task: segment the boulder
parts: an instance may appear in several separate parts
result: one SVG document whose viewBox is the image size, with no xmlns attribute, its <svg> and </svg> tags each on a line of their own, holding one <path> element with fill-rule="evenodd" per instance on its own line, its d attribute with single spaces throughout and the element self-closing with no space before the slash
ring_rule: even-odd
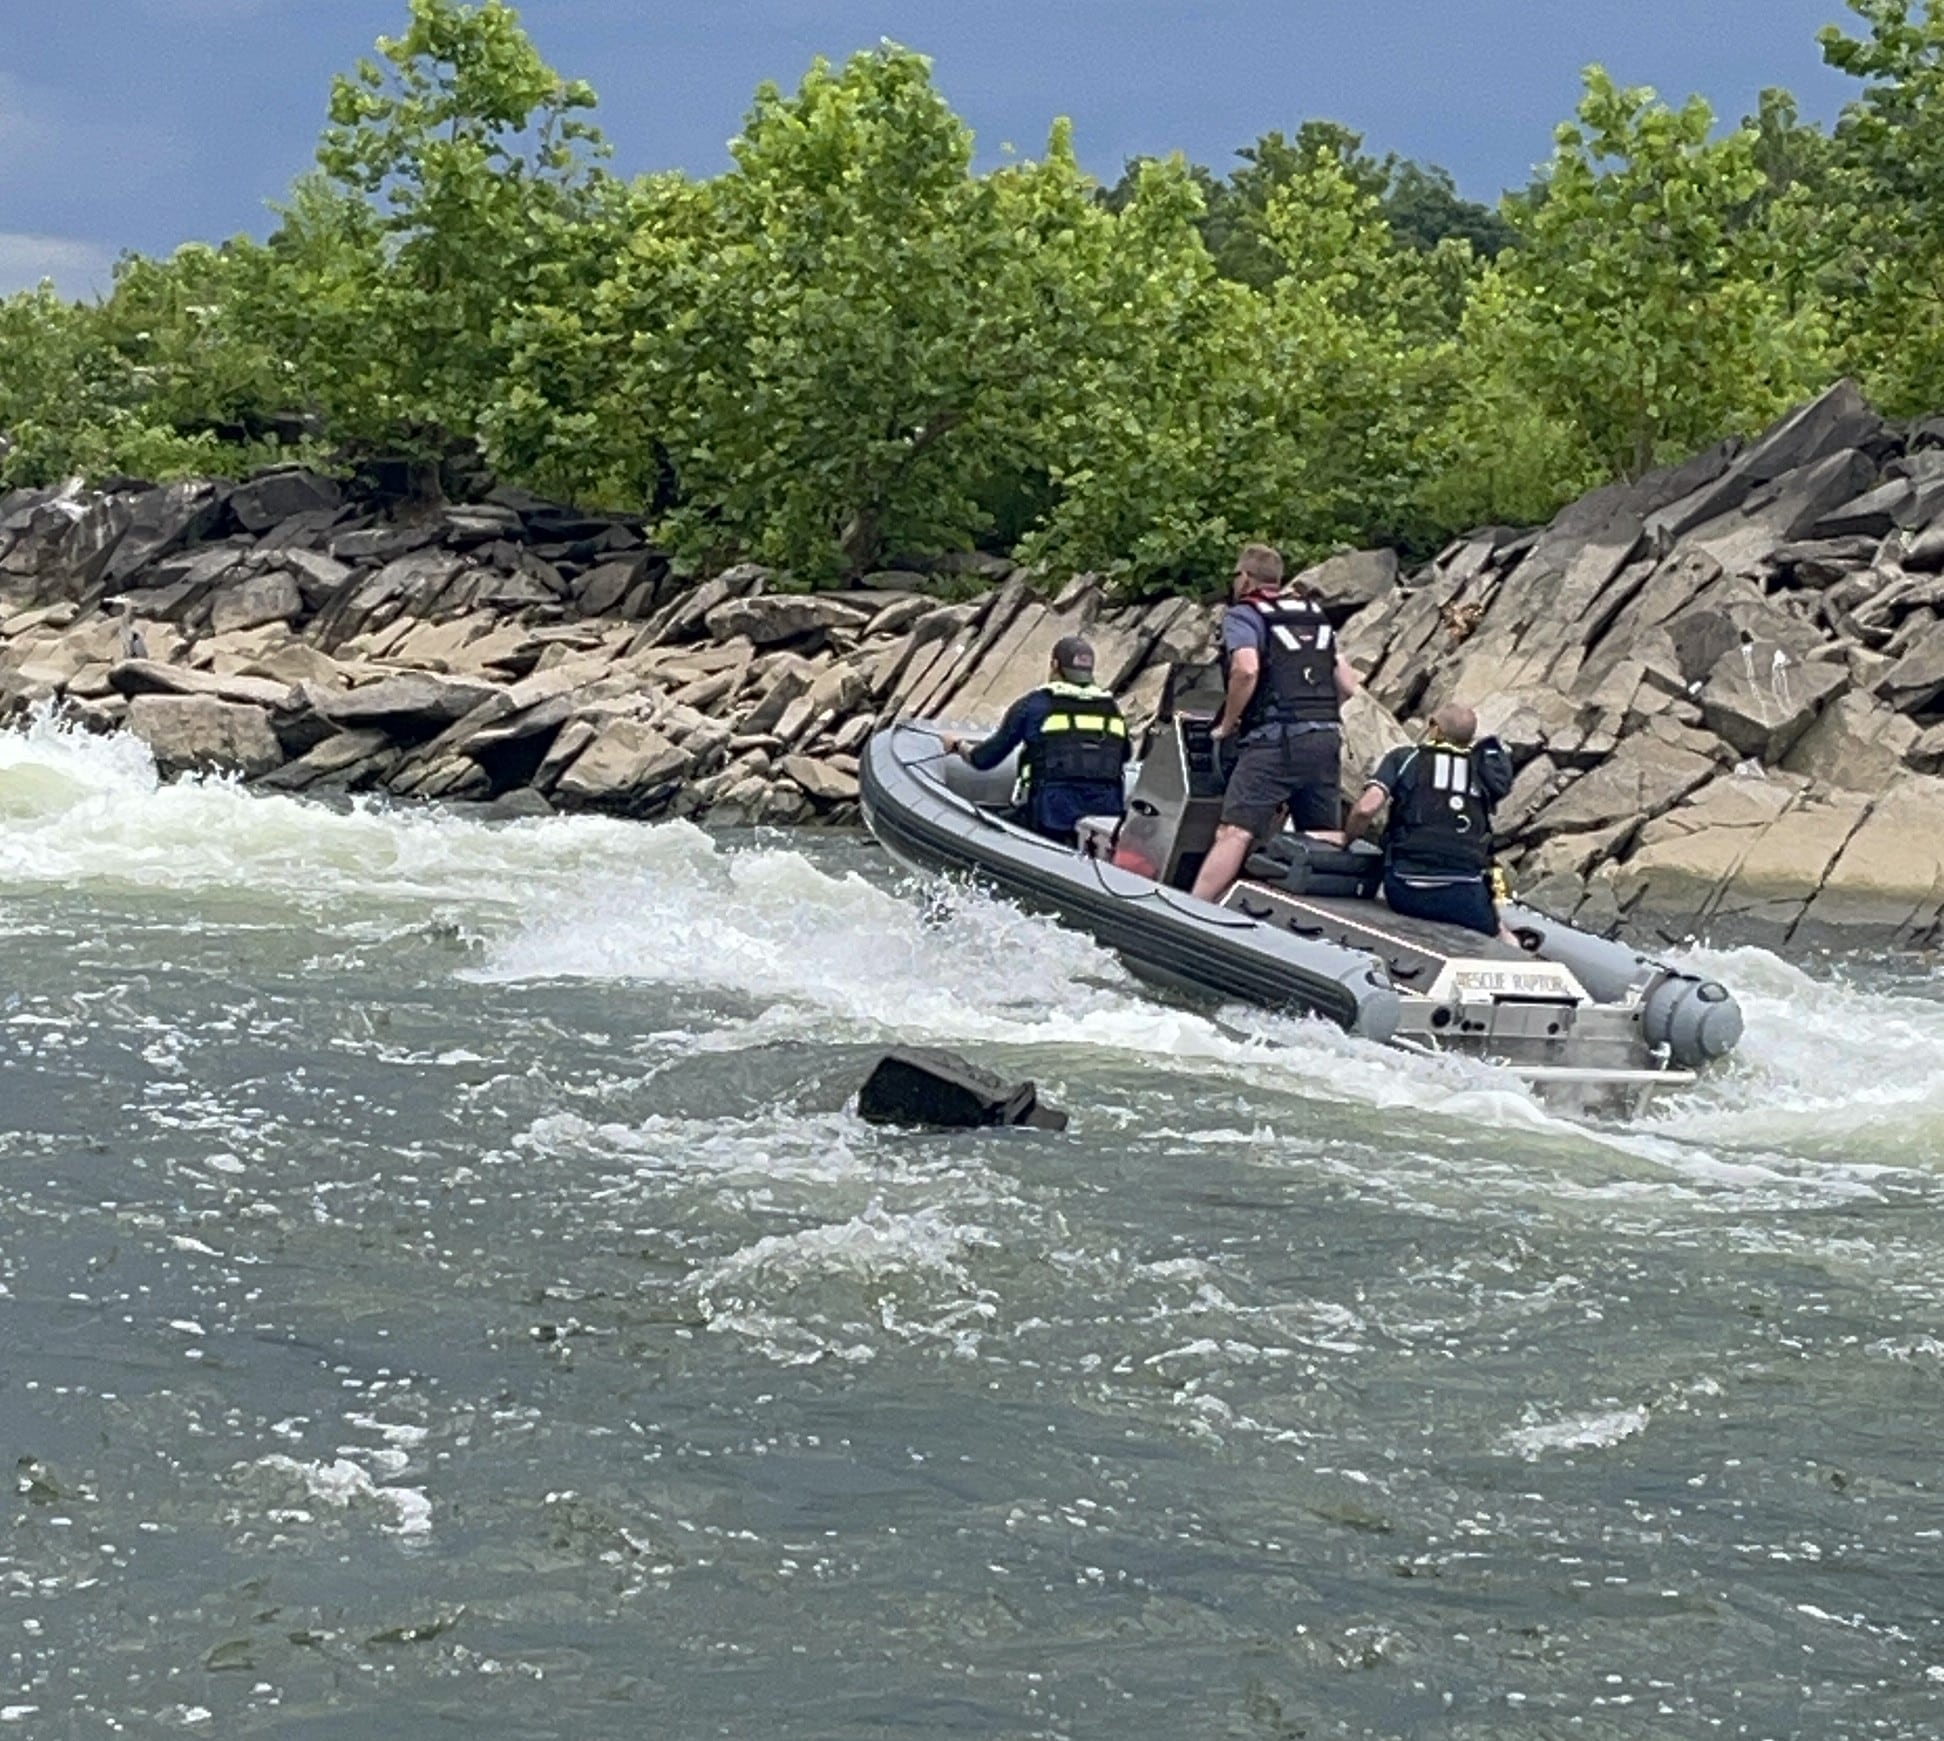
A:
<svg viewBox="0 0 1944 1741">
<path fill-rule="evenodd" d="M 704 621 L 709 636 L 721 643 L 741 636 L 760 649 L 787 643 L 820 641 L 834 628 L 861 628 L 869 619 L 868 613 L 836 601 L 805 594 L 765 594 L 759 596 L 729 599 L 709 610 Z"/>
<path fill-rule="evenodd" d="M 642 634 L 643 645 L 666 644 L 694 639 L 703 633 L 708 614 L 726 601 L 762 593 L 771 571 L 757 564 L 740 564 L 670 601 L 647 625 Z"/>
<path fill-rule="evenodd" d="M 1777 576 L 1786 583 L 1805 589 L 1825 589 L 1870 566 L 1875 558 L 1881 539 L 1867 536 L 1846 535 L 1788 544 L 1777 548 L 1772 559 Z"/>
<path fill-rule="evenodd" d="M 262 533 L 277 523 L 302 513 L 334 513 L 342 504 L 342 490 L 335 480 L 304 469 L 266 471 L 236 487 L 229 495 L 229 511 L 246 531 Z"/>
<path fill-rule="evenodd" d="M 339 645 L 392 623 L 405 614 L 423 620 L 434 616 L 466 568 L 466 558 L 442 549 L 424 549 L 397 557 L 380 569 L 334 595 L 313 626 L 313 635 L 331 645 Z M 468 601 L 461 597 L 453 601 L 463 608 Z"/>
<path fill-rule="evenodd" d="M 512 746 L 556 732 L 573 713 L 575 703 L 571 692 L 561 691 L 482 724 L 458 745 L 474 756 L 489 756 Z M 515 695 L 508 694 L 509 705 L 515 703 Z"/>
<path fill-rule="evenodd" d="M 213 527 L 224 506 L 228 486 L 200 480 L 172 484 L 143 493 L 132 500 L 128 526 L 102 573 L 110 585 L 122 585 L 141 568 L 197 539 Z"/>
<path fill-rule="evenodd" d="M 1536 812 L 1548 805 L 1572 784 L 1577 775 L 1572 771 L 1563 769 L 1547 755 L 1539 754 L 1519 768 L 1510 791 L 1494 810 L 1494 830 L 1501 835 L 1518 834 Z"/>
<path fill-rule="evenodd" d="M 117 549 L 133 522 L 131 497 L 114 492 L 91 501 L 58 544 L 59 570 L 76 596 L 87 593 L 105 575 Z"/>
<path fill-rule="evenodd" d="M 1872 801 L 1867 795 L 1839 789 L 1805 789 L 1749 844 L 1717 898 L 1714 913 L 1721 933 L 1787 943 L 1835 861 L 1868 815 Z"/>
<path fill-rule="evenodd" d="M 630 809 L 658 798 L 689 768 L 691 758 L 687 752 L 638 719 L 616 718 L 600 723 L 589 743 L 566 768 L 554 785 L 556 800 L 589 808 Z"/>
<path fill-rule="evenodd" d="M 245 553 L 229 545 L 213 545 L 162 560 L 128 582 L 129 592 L 137 592 L 145 614 L 186 622 L 207 597 L 215 584 L 244 571 Z"/>
<path fill-rule="evenodd" d="M 1410 735 L 1398 720 L 1373 697 L 1360 689 L 1343 703 L 1340 764 L 1342 795 L 1346 803 L 1354 801 L 1380 760 L 1391 749 L 1410 742 Z"/>
<path fill-rule="evenodd" d="M 351 528 L 336 533 L 326 545 L 330 556 L 342 562 L 354 564 L 387 564 L 437 543 L 441 532 L 439 524 L 415 523 Z"/>
<path fill-rule="evenodd" d="M 831 666 L 817 676 L 806 693 L 815 713 L 849 714 L 869 698 L 871 685 L 864 668 L 854 663 L 840 662 Z"/>
<path fill-rule="evenodd" d="M 855 774 L 843 770 L 824 760 L 806 755 L 785 755 L 780 762 L 780 772 L 791 780 L 812 798 L 825 803 L 856 800 L 859 793 L 859 784 Z"/>
<path fill-rule="evenodd" d="M 276 559 L 280 568 L 295 578 L 305 609 L 316 610 L 332 597 L 355 572 L 350 566 L 320 552 L 293 548 L 280 551 Z"/>
<path fill-rule="evenodd" d="M 377 726 L 394 731 L 425 733 L 451 725 L 500 690 L 498 685 L 422 672 L 403 672 L 345 692 L 314 690 L 310 698 L 317 711 L 338 727 Z"/>
<path fill-rule="evenodd" d="M 450 754 L 432 759 L 402 764 L 389 776 L 388 785 L 394 795 L 422 800 L 485 799 L 491 795 L 492 783 L 490 775 L 479 763 L 465 756 Z"/>
<path fill-rule="evenodd" d="M 1631 838 L 1637 826 L 1630 818 L 1598 829 L 1550 837 L 1519 865 L 1520 888 L 1551 886 L 1563 878 L 1577 883 L 1609 859 Z"/>
<path fill-rule="evenodd" d="M 383 783 L 403 755 L 383 730 L 365 728 L 336 733 L 319 741 L 303 753 L 262 777 L 258 783 L 270 789 L 297 792 L 318 789 L 361 790 Z"/>
<path fill-rule="evenodd" d="M 1825 876 L 1796 931 L 1803 941 L 1824 942 L 1871 933 L 1906 946 L 1937 942 L 1944 910 L 1944 781 L 1908 773 L 1877 797 Z"/>
<path fill-rule="evenodd" d="M 741 723 L 742 732 L 753 735 L 773 732 L 787 710 L 810 690 L 818 676 L 817 669 L 800 657 L 786 654 L 766 669 L 761 693 L 756 705 Z"/>
<path fill-rule="evenodd" d="M 5 499 L 14 504 L 0 527 L 0 574 L 37 578 L 58 568 L 71 531 L 87 512 L 87 504 L 77 498 L 82 482 L 77 478 L 55 490 L 14 492 Z"/>
<path fill-rule="evenodd" d="M 1944 703 L 1944 626 L 1932 625 L 1921 640 L 1878 677 L 1874 686 L 1878 694 L 1899 711 L 1921 717 L 1936 713 Z"/>
<path fill-rule="evenodd" d="M 1308 589 L 1334 617 L 1346 617 L 1385 597 L 1397 587 L 1399 568 L 1397 553 L 1389 547 L 1336 554 L 1302 571 L 1295 578 L 1295 584 Z"/>
<path fill-rule="evenodd" d="M 1642 734 L 1629 739 L 1603 764 L 1582 776 L 1534 816 L 1528 828 L 1535 837 L 1590 830 L 1624 820 L 1645 821 L 1661 814 L 1716 774 L 1717 764 L 1707 757 Z"/>
<path fill-rule="evenodd" d="M 1707 916 L 1747 850 L 1796 797 L 1802 782 L 1789 776 L 1723 774 L 1693 793 L 1680 805 L 1642 829 L 1630 857 L 1609 876 L 1615 896 L 1636 920 L 1664 933 L 1688 934 Z"/>
<path fill-rule="evenodd" d="M 275 678 L 200 670 L 181 665 L 139 659 L 120 661 L 111 667 L 107 680 L 117 692 L 132 697 L 152 694 L 209 697 L 243 705 L 274 709 L 292 704 L 292 686 Z"/>
<path fill-rule="evenodd" d="M 1781 759 L 1782 768 L 1808 777 L 1819 785 L 1854 791 L 1877 791 L 1895 779 L 1921 735 L 1915 724 L 1868 695 L 1851 690 L 1833 698 Z"/>
<path fill-rule="evenodd" d="M 1827 663 L 1799 664 L 1780 647 L 1751 642 L 1719 662 L 1700 693 L 1699 702 L 1707 726 L 1743 756 L 1750 757 L 1773 766 L 1809 726 L 1824 703 L 1850 688 L 1848 669 Z"/>
<path fill-rule="evenodd" d="M 1053 1106 L 1040 1104 L 1034 1082 L 1011 1082 L 946 1050 L 923 1048 L 900 1048 L 885 1052 L 875 1063 L 857 1094 L 858 1116 L 870 1123 L 941 1128 L 971 1128 L 1025 1125 L 1056 1132 L 1067 1128 L 1067 1114 Z"/>
<path fill-rule="evenodd" d="M 591 617 L 602 616 L 612 613 L 634 588 L 648 566 L 649 553 L 644 553 L 602 563 L 587 572 L 574 584 L 573 593 L 576 606 L 583 615 Z"/>
<path fill-rule="evenodd" d="M 164 776 L 190 772 L 236 772 L 247 778 L 266 773 L 280 765 L 285 757 L 266 709 L 201 695 L 141 694 L 129 703 L 127 729 L 147 744 Z"/>
<path fill-rule="evenodd" d="M 555 814 L 555 808 L 544 794 L 529 788 L 521 787 L 502 793 L 485 805 L 480 813 L 483 820 L 491 822 L 510 822 L 541 819 Z"/>
<path fill-rule="evenodd" d="M 1778 548 L 1810 534 L 1828 512 L 1875 484 L 1876 464 L 1859 449 L 1843 449 L 1782 475 L 1754 490 L 1737 509 L 1688 533 L 1683 544 L 1712 556 L 1728 574 L 1750 574 L 1772 564 Z"/>
<path fill-rule="evenodd" d="M 454 547 L 466 547 L 506 540 L 518 540 L 524 535 L 525 529 L 521 516 L 509 507 L 491 502 L 446 505 L 441 514 L 444 526 L 443 541 Z"/>
<path fill-rule="evenodd" d="M 935 600 L 921 595 L 895 597 L 867 620 L 864 629 L 866 640 L 885 635 L 903 634 L 938 607 Z"/>
<path fill-rule="evenodd" d="M 1686 494 L 1672 500 L 1648 517 L 1648 539 L 1665 547 L 1693 528 L 1735 510 L 1760 486 L 1844 450 L 1870 447 L 1882 439 L 1884 425 L 1864 400 L 1855 382 L 1845 379 L 1816 399 L 1787 413 L 1745 447 L 1731 452 Z"/>
<path fill-rule="evenodd" d="M 1090 633 L 1084 615 L 1063 613 L 1036 603 L 1025 603 L 1003 633 L 969 656 L 951 684 L 937 692 L 925 711 L 948 709 L 952 719 L 971 726 L 994 726 L 1015 699 L 1047 681 L 1052 649 L 1066 635 Z"/>
<path fill-rule="evenodd" d="M 1915 771 L 1926 774 L 1944 774 L 1944 722 L 1923 731 L 1905 753 L 1905 761 Z"/>
<path fill-rule="evenodd" d="M 892 692 L 884 712 L 903 711 L 913 717 L 936 717 L 950 704 L 961 685 L 981 685 L 989 670 L 988 656 L 1011 644 L 1016 631 L 1051 614 L 1032 600 L 1026 581 L 1016 577 L 974 604 L 963 629 L 914 660 Z M 1051 640 L 1039 654 L 1039 664 L 1022 687 L 1045 680 Z M 996 722 L 1013 696 L 1009 694 L 998 700 L 988 719 Z"/>
<path fill-rule="evenodd" d="M 278 572 L 258 576 L 221 591 L 210 603 L 210 624 L 212 631 L 219 634 L 256 627 L 273 622 L 288 622 L 302 613 L 304 601 L 297 581 L 287 573 Z"/>
</svg>

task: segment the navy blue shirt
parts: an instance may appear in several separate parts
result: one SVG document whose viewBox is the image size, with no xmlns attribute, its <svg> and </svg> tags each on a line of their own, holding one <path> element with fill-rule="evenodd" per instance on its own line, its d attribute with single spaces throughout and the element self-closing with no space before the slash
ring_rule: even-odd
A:
<svg viewBox="0 0 1944 1741">
<path fill-rule="evenodd" d="M 1066 783 L 1041 779 L 1034 781 L 1027 793 L 1027 826 L 1054 837 L 1069 835 L 1082 817 L 1097 815 L 1120 816 L 1126 807 L 1121 783 Z M 1055 709 L 1056 699 L 1043 689 L 1028 692 L 1013 703 L 993 734 L 965 753 L 965 759 L 980 771 L 991 771 L 1015 750 L 1036 742 L 1047 719 Z M 1063 707 L 1072 707 L 1071 699 L 1057 703 Z"/>
</svg>

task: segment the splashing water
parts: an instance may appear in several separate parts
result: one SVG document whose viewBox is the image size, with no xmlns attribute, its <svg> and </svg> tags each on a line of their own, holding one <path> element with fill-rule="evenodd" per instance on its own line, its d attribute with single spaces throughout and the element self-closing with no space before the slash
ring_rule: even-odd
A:
<svg viewBox="0 0 1944 1741">
<path fill-rule="evenodd" d="M 1592 1128 L 1561 1122 L 1488 1067 L 1401 1054 L 1299 1019 L 1157 1002 L 1088 940 L 971 890 L 908 882 L 859 841 L 560 818 L 491 825 L 464 811 L 302 803 L 213 780 L 162 785 L 141 746 L 41 722 L 0 742 L 1 1311 L 17 1495 L 0 1571 L 18 1629 L 0 1671 L 0 1720 L 92 1733 L 332 1726 L 389 1738 L 465 1721 L 485 1732 L 626 1737 L 689 1720 L 792 1737 L 936 1726 L 967 1734 L 1372 1733 L 1927 1733 L 1944 1647 L 1922 1590 L 1944 1523 L 1934 1499 L 1943 1005 L 1931 980 L 1862 962 L 1793 965 L 1757 949 L 1695 954 L 1749 1012 L 1737 1058 L 1636 1123 Z M 866 1056 L 890 1040 L 942 1043 L 1040 1083 L 1075 1119 L 1066 1133 L 879 1131 L 846 1109 Z"/>
</svg>

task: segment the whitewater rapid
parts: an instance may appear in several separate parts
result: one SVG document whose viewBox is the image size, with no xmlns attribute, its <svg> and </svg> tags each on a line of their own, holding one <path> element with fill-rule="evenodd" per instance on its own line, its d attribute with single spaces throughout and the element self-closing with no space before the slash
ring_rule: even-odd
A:
<svg viewBox="0 0 1944 1741">
<path fill-rule="evenodd" d="M 284 1732 L 285 1724 L 403 1739 L 454 1722 L 505 1735 L 686 1733 L 705 1709 L 737 1732 L 827 1737 L 935 1726 L 969 1734 L 1417 1733 L 1532 1741 L 1567 1733 L 1933 1733 L 1944 1646 L 1923 1592 L 1944 1523 L 1934 1490 L 1944 1006 L 1926 965 L 1690 949 L 1744 1004 L 1748 1035 L 1729 1063 L 1632 1123 L 1569 1123 L 1492 1068 L 1395 1052 L 1310 1021 L 1156 1001 L 1089 940 L 974 891 L 904 877 L 861 836 L 743 832 L 262 796 L 220 779 L 161 784 L 142 746 L 40 722 L 0 743 L 0 1420 L 17 1473 L 11 1529 L 0 1533 L 0 1609 L 23 1624 L 0 1664 L 0 1719 L 29 1733 Z M 1038 1083 L 1073 1115 L 1068 1132 L 903 1133 L 863 1125 L 847 1103 L 876 1048 L 937 1043 Z"/>
<path fill-rule="evenodd" d="M 1765 950 L 1688 948 L 1678 958 L 1731 984 L 1748 1014 L 1748 1035 L 1731 1063 L 1631 1127 L 1587 1137 L 1548 1113 L 1509 1075 L 1466 1060 L 1417 1058 L 1343 1036 L 1324 1025 L 1234 1007 L 1209 1015 L 1154 1001 L 1090 940 L 976 892 L 902 878 L 861 846 L 839 870 L 805 856 L 810 838 L 765 831 L 714 838 L 694 826 L 566 817 L 488 823 L 465 813 L 358 799 L 337 806 L 251 792 L 222 777 L 163 783 L 139 740 L 88 735 L 44 716 L 25 732 L 0 735 L 0 902 L 51 889 L 107 901 L 159 896 L 359 940 L 447 925 L 471 947 L 459 974 L 505 984 L 571 978 L 707 987 L 756 1001 L 762 1008 L 727 1033 L 697 1035 L 704 1047 L 821 1036 L 1005 1048 L 1039 1058 L 1050 1072 L 1078 1053 L 1133 1066 L 1150 1057 L 1230 1085 L 1288 1088 L 1384 1113 L 1401 1110 L 1590 1139 L 1678 1170 L 1743 1169 L 1752 1182 L 1794 1166 L 1827 1168 L 1833 1189 L 1886 1167 L 1930 1165 L 1944 1130 L 1944 1002 L 1921 962 L 1785 961 Z M 0 927 L 20 921 L 0 903 Z"/>
</svg>

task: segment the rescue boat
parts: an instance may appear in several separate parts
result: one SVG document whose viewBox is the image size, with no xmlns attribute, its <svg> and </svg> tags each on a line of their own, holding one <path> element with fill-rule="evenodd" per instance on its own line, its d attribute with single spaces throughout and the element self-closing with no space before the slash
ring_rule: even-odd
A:
<svg viewBox="0 0 1944 1741">
<path fill-rule="evenodd" d="M 1508 901 L 1499 910 L 1516 943 L 1395 913 L 1380 898 L 1382 853 L 1361 842 L 1346 850 L 1286 832 L 1249 857 L 1241 877 L 1218 905 L 1189 893 L 1219 818 L 1223 782 L 1207 718 L 1164 709 L 1134 774 L 1125 817 L 1084 820 L 1075 846 L 1048 840 L 1008 818 L 1016 771 L 1010 762 L 983 773 L 941 748 L 948 726 L 915 721 L 875 733 L 859 761 L 865 825 L 894 858 L 920 871 L 961 875 L 1091 935 L 1146 982 L 1182 994 L 1316 1016 L 1350 1033 L 1414 1052 L 1472 1056 L 1510 1070 L 1549 1102 L 1586 1114 L 1633 1114 L 1654 1095 L 1687 1086 L 1734 1049 L 1744 1028 L 1741 1009 L 1723 984 Z"/>
</svg>

